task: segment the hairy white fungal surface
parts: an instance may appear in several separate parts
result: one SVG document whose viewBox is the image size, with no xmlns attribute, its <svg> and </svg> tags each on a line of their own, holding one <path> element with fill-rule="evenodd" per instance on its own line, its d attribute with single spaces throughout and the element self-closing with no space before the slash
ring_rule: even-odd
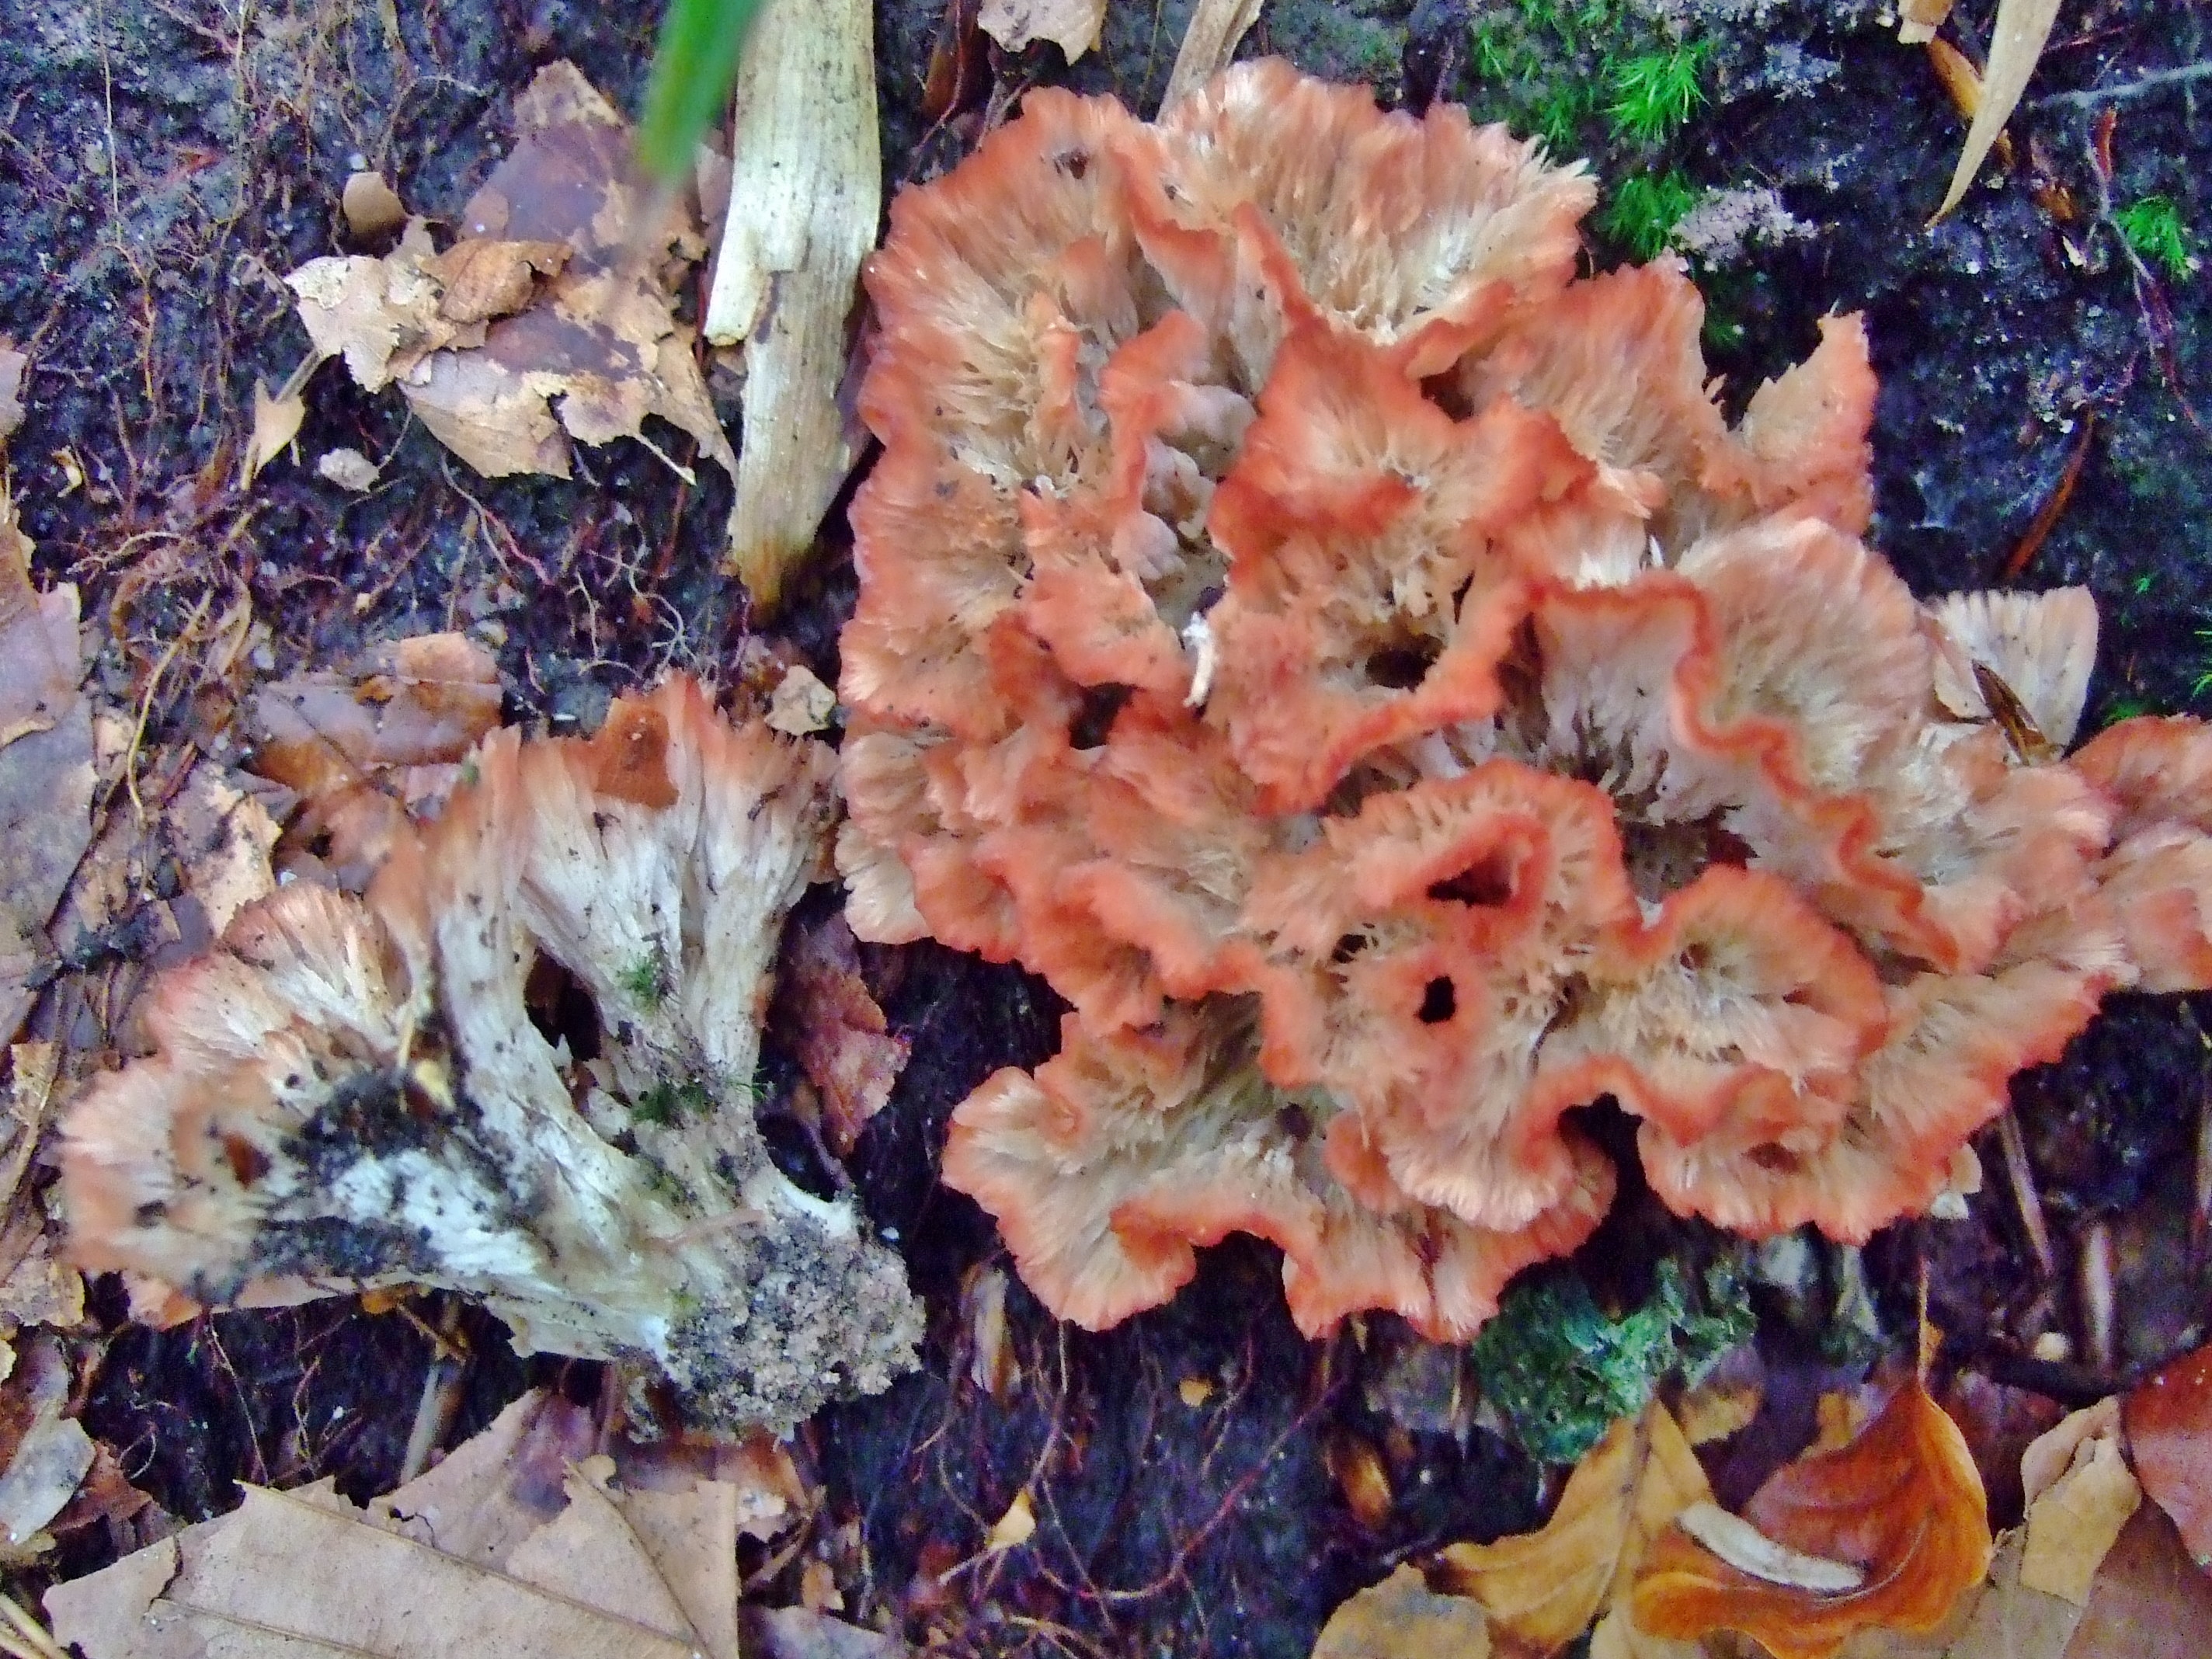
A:
<svg viewBox="0 0 2212 1659">
<path fill-rule="evenodd" d="M 783 915 L 822 866 L 833 804 L 830 750 L 720 720 L 696 686 L 678 680 L 646 699 L 618 701 L 598 738 L 534 742 L 494 734 L 446 814 L 389 862 L 362 899 L 297 884 L 240 915 L 218 950 L 162 977 L 145 1018 L 156 1051 L 90 1089 L 69 1118 L 64 1163 L 75 1249 L 88 1267 L 125 1269 L 208 1304 L 269 1304 L 396 1283 L 440 1285 L 478 1297 L 513 1327 L 519 1347 L 628 1361 L 665 1374 L 695 1419 L 726 1426 L 792 1424 L 838 1391 L 876 1391 L 910 1363 L 921 1322 L 896 1256 L 868 1239 L 850 1206 L 801 1192 L 771 1164 L 751 1110 L 752 1076 Z"/>
</svg>

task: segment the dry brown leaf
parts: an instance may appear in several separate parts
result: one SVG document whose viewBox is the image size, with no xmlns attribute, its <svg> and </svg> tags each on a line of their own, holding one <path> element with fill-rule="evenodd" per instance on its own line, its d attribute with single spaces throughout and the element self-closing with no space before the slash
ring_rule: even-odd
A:
<svg viewBox="0 0 2212 1659">
<path fill-rule="evenodd" d="M 9 436 L 20 427 L 27 411 L 21 398 L 28 366 L 27 356 L 8 337 L 0 336 L 0 440 Z"/>
<path fill-rule="evenodd" d="M 1773 1542 L 1802 1555 L 1848 1565 L 1863 1572 L 1863 1587 L 1832 1595 L 1769 1581 L 1723 1559 L 1674 1528 L 1656 1540 L 1638 1577 L 1632 1603 L 1635 1624 L 1654 1635 L 1689 1641 L 1722 1629 L 1743 1632 L 1781 1659 L 1827 1659 L 1856 1632 L 1875 1626 L 1921 1632 L 1937 1627 L 1989 1570 L 1992 1548 L 1981 1480 L 1956 1425 L 1917 1382 L 1908 1382 L 1850 1445 L 1804 1457 L 1771 1476 L 1746 1507 L 1743 1517 Z"/>
<path fill-rule="evenodd" d="M 589 1455 L 598 1436 L 590 1412 L 540 1389 L 531 1391 L 506 1407 L 489 1426 L 457 1448 L 421 1476 L 368 1504 L 369 1519 L 456 1559 L 501 1570 L 520 1543 L 552 1521 L 567 1504 L 567 1470 Z"/>
<path fill-rule="evenodd" d="M 1237 47 L 1258 18 L 1264 0 L 1199 0 L 1192 13 L 1160 106 L 1163 111 L 1171 108 L 1181 98 L 1231 64 Z"/>
<path fill-rule="evenodd" d="M 713 343 L 743 346 L 746 362 L 742 435 L 729 560 L 758 608 L 775 606 L 787 571 L 805 556 L 859 453 L 840 401 L 860 268 L 876 240 L 881 205 L 881 174 L 873 55 L 873 8 L 865 0 L 769 0 L 754 22 L 737 86 L 730 204 L 703 329 Z"/>
<path fill-rule="evenodd" d="M 304 397 L 297 391 L 271 395 L 264 382 L 257 379 L 253 393 L 252 428 L 241 458 L 240 487 L 249 485 L 264 467 L 278 457 L 294 441 L 305 418 Z"/>
<path fill-rule="evenodd" d="M 276 890 L 271 854 L 281 833 L 265 803 L 225 769 L 210 761 L 195 763 L 161 808 L 161 841 L 180 872 L 189 908 L 172 902 L 181 933 L 198 948 L 219 935 L 240 909 Z"/>
<path fill-rule="evenodd" d="M 2090 1407 L 2069 1413 L 2028 1443 L 2022 1453 L 2021 1475 L 2024 1505 L 2032 1505 L 2074 1466 L 2076 1452 L 2085 1443 L 2101 1435 L 2118 1438 L 2121 1432 L 2120 1398 L 2112 1395 Z"/>
<path fill-rule="evenodd" d="M 347 180 L 341 195 L 341 210 L 351 234 L 358 240 L 372 240 L 402 228 L 408 216 L 399 197 L 380 173 L 365 171 L 352 173 Z"/>
<path fill-rule="evenodd" d="M 1058 46 L 1069 63 L 1078 59 L 1097 43 L 1105 12 L 1105 0 L 982 0 L 977 17 L 978 27 L 1008 52 L 1018 52 L 1036 40 L 1051 40 Z"/>
<path fill-rule="evenodd" d="M 2026 1587 L 2086 1606 L 2098 1567 L 2141 1501 L 2141 1489 L 2122 1455 L 2117 1433 L 2106 1432 L 2085 1439 L 2075 1450 L 2071 1468 L 2037 1498 L 2027 1514 L 2021 1580 Z"/>
<path fill-rule="evenodd" d="M 521 310 L 531 301 L 538 277 L 552 276 L 566 264 L 570 250 L 566 242 L 549 240 L 510 240 L 479 238 L 461 240 L 431 261 L 430 268 L 442 286 L 438 311 L 446 321 L 458 325 L 486 322 Z"/>
<path fill-rule="evenodd" d="M 258 690 L 247 713 L 255 743 L 254 770 L 298 794 L 301 809 L 286 833 L 291 866 L 297 866 L 299 852 L 327 836 L 330 843 L 315 855 L 334 870 L 364 873 L 380 861 L 410 813 L 433 811 L 459 776 L 458 764 L 473 744 L 498 722 L 501 693 L 495 665 L 485 649 L 462 634 L 419 635 L 374 647 L 347 673 L 318 672 L 273 683 Z"/>
<path fill-rule="evenodd" d="M 2127 1397 L 2121 1410 L 2135 1471 L 2145 1491 L 2174 1522 L 2193 1559 L 2212 1571 L 2212 1345 L 2164 1364 Z"/>
<path fill-rule="evenodd" d="M 380 1528 L 331 1493 L 282 1493 L 249 1486 L 239 1510 L 181 1532 L 103 1571 L 49 1590 L 44 1602 L 57 1638 L 78 1644 L 90 1659 L 304 1659 L 314 1654 L 405 1653 L 411 1659 L 480 1659 L 484 1654 L 543 1651 L 569 1659 L 686 1659 L 696 1651 L 694 1634 L 677 1619 L 657 1625 L 636 1620 L 630 1613 L 655 1576 L 635 1535 L 603 1516 L 592 1516 L 597 1528 L 558 1559 L 559 1585 L 542 1585 L 463 1562 Z M 600 1605 L 602 1596 L 628 1604 L 618 1613 Z"/>
<path fill-rule="evenodd" d="M 1401 1565 L 1389 1578 L 1352 1596 L 1334 1611 L 1312 1650 L 1312 1659 L 1486 1659 L 1492 1646 L 1488 1618 L 1480 1603 L 1462 1596 L 1434 1595 L 1417 1567 Z"/>
<path fill-rule="evenodd" d="M 1697 1384 L 1686 1390 L 1674 1412 L 1685 1437 L 1693 1447 L 1729 1438 L 1753 1422 L 1765 1399 L 1765 1369 L 1753 1344 L 1745 1343 L 1724 1354 Z"/>
<path fill-rule="evenodd" d="M 701 1481 L 683 1491 L 629 1491 L 611 1486 L 611 1459 L 565 1460 L 558 1453 L 591 1437 L 589 1413 L 531 1395 L 428 1474 L 363 1512 L 320 1486 L 288 1494 L 247 1487 L 245 1506 L 49 1593 L 46 1605 L 58 1637 L 81 1644 L 88 1659 L 280 1659 L 323 1653 L 394 1653 L 421 1659 L 542 1652 L 565 1659 L 650 1659 L 659 1655 L 738 1659 L 737 1491 L 723 1482 Z"/>
<path fill-rule="evenodd" d="M 30 980 L 52 951 L 46 930 L 91 838 L 90 805 L 94 783 L 90 708 L 78 690 L 82 676 L 76 589 L 65 584 L 39 593 L 29 580 L 30 543 L 19 528 L 14 500 L 0 484 L 0 1040 L 14 1037 L 32 1003 Z"/>
<path fill-rule="evenodd" d="M 801 934 L 787 956 L 777 995 L 785 1016 L 778 1024 L 788 1034 L 802 1068 L 820 1095 L 828 1140 L 841 1156 L 849 1152 L 865 1125 L 886 1103 L 908 1054 L 908 1039 L 890 1034 L 885 1017 L 861 978 L 856 942 L 841 911 Z"/>
<path fill-rule="evenodd" d="M 1437 1580 L 1454 1592 L 1477 1599 L 1518 1642 L 1548 1653 L 1572 1640 L 1633 1583 L 1647 1549 L 1683 1509 L 1711 1496 L 1702 1468 L 1666 1407 L 1655 1401 L 1639 1418 L 1616 1422 L 1571 1474 L 1554 1515 L 1540 1530 L 1485 1545 L 1455 1544 L 1442 1552 Z"/>
<path fill-rule="evenodd" d="M 2024 93 L 2056 20 L 2059 0 L 1999 0 L 1990 52 L 1982 79 L 1979 103 L 1943 202 L 1935 216 L 1940 220 L 1960 202 Z"/>
<path fill-rule="evenodd" d="M 424 424 L 445 445 L 487 477 L 526 471 L 568 476 L 571 440 L 599 445 L 622 435 L 645 440 L 644 420 L 657 416 L 693 437 L 702 453 L 734 476 L 738 463 L 714 411 L 686 331 L 675 321 L 672 285 L 685 263 L 704 251 L 685 208 L 665 206 L 631 170 L 628 125 L 570 64 L 544 69 L 516 102 L 517 144 L 463 210 L 461 239 L 440 254 L 422 220 L 411 221 L 391 255 L 316 259 L 291 275 L 302 321 L 320 353 L 343 356 L 356 383 L 373 391 L 396 381 Z"/>
<path fill-rule="evenodd" d="M 915 1650 L 894 1636 L 872 1630 L 805 1607 L 767 1608 L 748 1604 L 740 1610 L 744 1648 L 750 1659 L 902 1659 Z"/>
<path fill-rule="evenodd" d="M 2195 1562 L 2169 1516 L 2153 1504 L 2137 1509 L 2100 1567 L 2089 1604 L 2064 1651 L 2064 1659 L 2202 1659 L 2212 1626 L 2212 1578 Z M 1954 1659 L 2013 1659 L 1993 1646 L 1979 1653 L 1960 1653 Z"/>
<path fill-rule="evenodd" d="M 1036 1522 L 1031 1500 L 1026 1486 L 1016 1497 L 987 1535 L 984 1546 L 984 1553 L 1000 1553 L 1017 1547 L 1027 1542 L 1035 1534 Z"/>
</svg>

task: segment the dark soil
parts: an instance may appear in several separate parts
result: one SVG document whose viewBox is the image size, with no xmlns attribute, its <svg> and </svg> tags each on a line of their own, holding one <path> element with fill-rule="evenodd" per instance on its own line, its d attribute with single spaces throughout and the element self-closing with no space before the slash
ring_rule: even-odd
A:
<svg viewBox="0 0 2212 1659">
<path fill-rule="evenodd" d="M 9 0 L 0 46 L 0 329 L 30 351 L 29 417 L 6 452 L 43 580 L 76 580 L 105 641 L 98 685 L 119 703 L 149 698 L 149 744 L 224 751 L 245 676 L 336 662 L 369 640 L 462 626 L 497 647 L 512 720 L 588 727 L 612 693 L 674 666 L 715 673 L 752 629 L 743 593 L 714 571 L 727 484 L 709 468 L 692 490 L 637 446 L 587 453 L 574 482 L 479 480 L 382 398 L 326 368 L 310 385 L 302 453 L 348 445 L 386 463 L 386 486 L 355 498 L 288 462 L 235 489 L 256 379 L 276 386 L 307 349 L 278 277 L 337 246 L 337 191 L 351 168 L 379 167 L 416 210 L 453 215 L 501 155 L 514 96 L 539 66 L 564 56 L 634 110 L 655 21 L 647 3 L 284 0 L 238 10 L 200 0 Z M 1700 274 L 1735 336 L 1714 356 L 1735 398 L 1809 348 L 1822 313 L 1864 309 L 1881 374 L 1875 540 L 1923 593 L 1995 582 L 2088 434 L 2072 500 L 2017 574 L 2025 585 L 2087 584 L 2106 619 L 2091 716 L 2204 708 L 2212 530 L 2212 309 L 2204 276 L 2145 273 L 2129 260 L 2106 210 L 2156 193 L 2212 236 L 2212 80 L 2176 80 L 2116 102 L 2067 100 L 2212 55 L 2198 0 L 2097 0 L 2069 8 L 2012 140 L 2020 162 L 1928 230 L 1963 130 L 1924 61 L 1851 0 L 1680 0 L 1675 15 L 1717 17 L 1715 99 L 1672 152 L 1699 185 L 1771 185 L 1813 235 Z M 949 1110 L 992 1070 L 1051 1052 L 1058 1005 L 1027 978 L 927 946 L 869 954 L 868 969 L 915 1058 L 849 1167 L 875 1222 L 905 1250 L 933 1320 L 923 1369 L 886 1395 L 825 1412 L 803 1437 L 830 1496 L 813 1547 L 833 1560 L 852 1617 L 945 1633 L 960 1650 L 1303 1656 L 1334 1602 L 1420 1548 L 1527 1527 L 1538 1516 L 1539 1472 L 1489 1431 L 1413 1427 L 1370 1407 L 1389 1322 L 1317 1345 L 1297 1336 L 1265 1248 L 1224 1245 L 1176 1304 L 1098 1338 L 1060 1328 L 1016 1285 L 1009 1302 L 1023 1386 L 1002 1403 L 973 1385 L 958 1306 L 963 1274 L 997 1249 L 988 1220 L 932 1176 Z M 1971 1223 L 1906 1228 L 1869 1252 L 1891 1333 L 1901 1331 L 1921 1261 L 1960 1363 L 2058 1394 L 2112 1380 L 2023 1362 L 2014 1337 L 2038 1309 L 2073 1320 L 2069 1267 L 2086 1228 L 2112 1228 L 2124 1296 L 2118 1365 L 2140 1367 L 2201 1336 L 2212 1294 L 2186 1237 L 2212 1007 L 2130 997 L 2015 1094 L 2057 1250 L 2058 1282 L 2037 1279 L 1990 1145 Z M 281 1315 L 227 1314 L 161 1334 L 129 1328 L 111 1286 L 94 1297 L 103 1351 L 83 1415 L 140 1486 L 186 1519 L 234 1503 L 234 1482 L 337 1477 L 356 1497 L 392 1484 L 431 1349 L 407 1320 L 332 1304 Z M 892 182 L 941 173 L 1021 87 L 1053 82 L 1156 101 L 1190 8 L 1185 0 L 1114 0 L 1103 50 L 1070 70 L 1050 47 L 1001 58 L 946 120 L 921 112 L 921 76 L 946 10 L 941 0 L 878 0 L 885 170 Z M 1469 98 L 1462 7 L 1431 0 L 1275 0 L 1246 50 L 1285 52 L 1317 72 Z M 828 679 L 854 586 L 840 523 L 775 627 Z M 513 1361 L 493 1323 L 476 1318 L 465 1434 L 534 1377 L 592 1398 L 590 1368 Z M 243 592 L 267 631 L 254 662 L 198 671 L 196 605 Z M 1026 1487 L 1040 1522 L 1031 1547 L 938 1583 Z M 1364 1449 L 1385 1467 L 1399 1500 L 1378 1528 L 1362 1526 L 1329 1466 Z M 64 1567 L 97 1565 L 122 1540 L 75 1543 Z M 2070 222 L 2031 190 L 2031 173 L 2071 194 Z M 2115 110 L 2110 180 L 2100 176 L 2096 120 Z M 1814 68 L 1797 90 L 1768 72 L 1789 52 Z M 1968 37 L 1985 36 L 1992 0 L 1963 0 Z M 1621 1235 L 1609 1228 L 1587 1253 L 1594 1280 Z"/>
</svg>

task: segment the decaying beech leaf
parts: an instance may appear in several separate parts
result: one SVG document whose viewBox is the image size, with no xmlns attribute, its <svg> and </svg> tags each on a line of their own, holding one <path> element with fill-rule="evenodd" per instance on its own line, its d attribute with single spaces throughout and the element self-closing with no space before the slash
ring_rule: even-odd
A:
<svg viewBox="0 0 2212 1659">
<path fill-rule="evenodd" d="M 1389 1578 L 1352 1596 L 1334 1611 L 1312 1650 L 1312 1659 L 1425 1659 L 1425 1656 L 1450 1656 L 1450 1659 L 1486 1659 L 1492 1649 L 1489 1620 L 1481 1605 L 1465 1597 L 1433 1594 L 1418 1568 L 1401 1565 Z"/>
<path fill-rule="evenodd" d="M 1780 1659 L 1826 1659 L 1856 1632 L 1875 1626 L 1922 1632 L 1942 1624 L 1963 1594 L 1982 1582 L 1993 1555 L 1983 1486 L 1961 1433 L 1916 1380 L 1906 1383 L 1848 1446 L 1802 1457 L 1771 1477 L 1745 1508 L 1744 1519 L 1787 1551 L 1856 1569 L 1864 1576 L 1859 1588 L 1832 1593 L 1769 1580 L 1717 1556 L 1676 1527 L 1655 1540 L 1637 1577 L 1632 1605 L 1636 1625 L 1657 1637 L 1691 1640 L 1723 1628 L 1748 1634 Z"/>
<path fill-rule="evenodd" d="M 908 1054 L 908 1041 L 890 1032 L 885 1017 L 861 978 L 856 942 L 842 913 L 835 913 L 821 923 L 800 933 L 787 956 L 778 993 L 781 1029 L 787 1033 L 802 1068 L 821 1097 L 823 1130 L 831 1146 L 842 1156 L 850 1152 L 865 1124 L 885 1104 Z"/>
<path fill-rule="evenodd" d="M 33 546 L 18 526 L 13 496 L 0 484 L 0 1039 L 12 1038 L 31 1006 L 30 979 L 52 951 L 46 930 L 91 838 L 90 805 L 95 781 L 90 708 L 78 690 L 82 675 L 76 589 L 65 584 L 40 593 L 32 586 L 28 566 Z"/>
<path fill-rule="evenodd" d="M 613 1459 L 577 1455 L 590 1442 L 560 1431 L 581 1414 L 532 1394 L 422 1479 L 360 1510 L 321 1484 L 287 1494 L 247 1486 L 244 1505 L 49 1592 L 45 1603 L 57 1635 L 93 1659 L 305 1659 L 316 1654 L 404 1653 L 413 1659 L 540 1653 L 571 1659 L 738 1659 L 737 1488 L 707 1480 L 679 1492 L 641 1491 L 615 1481 Z"/>
<path fill-rule="evenodd" d="M 409 813 L 434 811 L 459 775 L 458 764 L 473 744 L 498 722 L 502 691 L 495 663 L 480 645 L 458 633 L 410 637 L 371 647 L 347 672 L 320 672 L 268 684 L 255 692 L 248 724 L 256 739 L 255 770 L 301 797 L 301 810 L 288 830 L 286 848 L 294 866 L 302 848 L 319 847 L 314 856 L 337 872 L 364 875 L 380 861 Z"/>
<path fill-rule="evenodd" d="M 1936 218 L 1944 217 L 1962 199 L 2023 94 L 2056 20 L 2059 0 L 1999 0 L 1987 64 L 1983 76 L 1980 99 L 1960 156 Z"/>
<path fill-rule="evenodd" d="M 412 219 L 390 255 L 317 258 L 288 277 L 318 353 L 343 356 L 356 382 L 372 392 L 395 381 L 430 432 L 479 472 L 494 477 L 526 471 L 568 476 L 571 440 L 598 446 L 621 435 L 647 440 L 644 420 L 657 416 L 694 438 L 702 453 L 735 477 L 737 460 L 713 410 L 688 332 L 674 319 L 672 283 L 705 250 L 686 207 L 663 204 L 630 167 L 629 126 L 571 64 L 544 68 L 516 101 L 517 144 L 463 210 L 461 238 L 440 253 L 423 220 Z"/>
<path fill-rule="evenodd" d="M 787 570 L 803 557 L 859 453 L 839 402 L 860 269 L 876 240 L 881 206 L 881 170 L 874 72 L 872 7 L 864 0 L 767 0 L 753 27 L 738 81 L 729 208 L 703 327 L 710 343 L 743 345 L 747 368 L 729 561 L 759 609 L 773 609 Z"/>
<path fill-rule="evenodd" d="M 0 336 L 0 438 L 7 438 L 19 428 L 27 412 L 22 399 L 23 384 L 28 367 L 27 356 L 9 337 Z"/>
<path fill-rule="evenodd" d="M 2141 1502 L 2141 1490 L 2123 1455 L 2116 1421 L 2077 1440 L 2063 1472 L 2035 1495 L 2025 1519 L 2021 1581 L 2025 1587 L 2086 1607 L 2099 1565 Z"/>
<path fill-rule="evenodd" d="M 1192 12 L 1161 104 L 1163 111 L 1170 108 L 1184 95 L 1229 66 L 1241 41 L 1257 20 L 1264 0 L 1199 0 Z"/>
<path fill-rule="evenodd" d="M 2163 1365 L 2124 1400 L 2122 1413 L 2135 1471 L 2144 1490 L 2174 1522 L 2193 1559 L 2212 1571 L 2212 1345 Z"/>
<path fill-rule="evenodd" d="M 1540 1530 L 1484 1545 L 1455 1544 L 1441 1553 L 1436 1578 L 1438 1584 L 1481 1602 L 1492 1619 L 1523 1646 L 1548 1653 L 1572 1640 L 1633 1583 L 1647 1550 L 1684 1508 L 1711 1497 L 1703 1470 L 1667 1407 L 1655 1401 L 1639 1417 L 1616 1422 L 1572 1472 L 1552 1519 Z"/>
<path fill-rule="evenodd" d="M 1106 10 L 1105 0 L 981 0 L 977 20 L 979 27 L 1008 52 L 1018 51 L 1036 40 L 1049 40 L 1059 46 L 1066 58 L 1072 63 L 1097 44 Z"/>
</svg>

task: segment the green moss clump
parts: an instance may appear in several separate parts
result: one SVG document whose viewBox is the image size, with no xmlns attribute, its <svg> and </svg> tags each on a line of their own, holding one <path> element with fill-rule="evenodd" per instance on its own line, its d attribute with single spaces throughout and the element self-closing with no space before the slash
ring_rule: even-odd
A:
<svg viewBox="0 0 2212 1659">
<path fill-rule="evenodd" d="M 1655 173 L 1634 173 L 1622 179 L 1611 193 L 1599 214 L 1596 224 L 1602 234 L 1640 260 L 1650 260 L 1664 251 L 1674 228 L 1698 202 L 1698 191 L 1678 168 Z"/>
<path fill-rule="evenodd" d="M 2174 202 L 2164 195 L 2149 195 L 2117 209 L 2112 215 L 2112 222 L 2130 248 L 2146 263 L 2159 268 L 2172 280 L 2182 281 L 2192 274 L 2199 264 L 2191 251 L 2190 233 Z"/>
<path fill-rule="evenodd" d="M 658 947 L 622 969 L 616 977 L 626 994 L 642 1009 L 657 1009 L 665 1000 L 672 988 L 668 964 L 665 952 Z"/>
<path fill-rule="evenodd" d="M 1687 40 L 1620 58 L 1611 64 L 1609 74 L 1613 96 L 1606 111 L 1616 136 L 1626 143 L 1661 145 L 1676 136 L 1706 99 L 1700 80 L 1710 48 L 1705 42 Z"/>
<path fill-rule="evenodd" d="M 632 1116 L 640 1122 L 659 1127 L 672 1127 L 689 1118 L 704 1115 L 714 1104 L 713 1096 L 702 1083 L 695 1079 L 678 1084 L 664 1079 L 646 1091 L 632 1105 Z"/>
<path fill-rule="evenodd" d="M 1516 131 L 1538 136 L 1557 156 L 1592 155 L 1601 178 L 1615 180 L 1595 228 L 1621 252 L 1646 261 L 1665 250 L 1671 231 L 1697 200 L 1698 191 L 1674 161 L 1677 142 L 1709 98 L 1705 81 L 1713 56 L 1712 42 L 1694 34 L 1676 38 L 1625 0 L 1507 0 L 1489 9 L 1472 27 L 1470 63 L 1475 87 L 1468 106 L 1476 119 L 1502 121 Z"/>
<path fill-rule="evenodd" d="M 1694 1284 L 1678 1262 L 1662 1261 L 1653 1294 L 1644 1304 L 1613 1317 L 1599 1308 L 1582 1279 L 1561 1270 L 1516 1285 L 1505 1296 L 1499 1313 L 1474 1337 L 1469 1352 L 1484 1394 L 1520 1444 L 1534 1457 L 1548 1463 L 1575 1463 L 1597 1442 L 1611 1423 L 1641 1412 L 1667 1376 L 1678 1372 L 1694 1382 L 1727 1351 L 1749 1338 L 1755 1323 L 1742 1286 L 1732 1271 L 1717 1264 Z"/>
</svg>

